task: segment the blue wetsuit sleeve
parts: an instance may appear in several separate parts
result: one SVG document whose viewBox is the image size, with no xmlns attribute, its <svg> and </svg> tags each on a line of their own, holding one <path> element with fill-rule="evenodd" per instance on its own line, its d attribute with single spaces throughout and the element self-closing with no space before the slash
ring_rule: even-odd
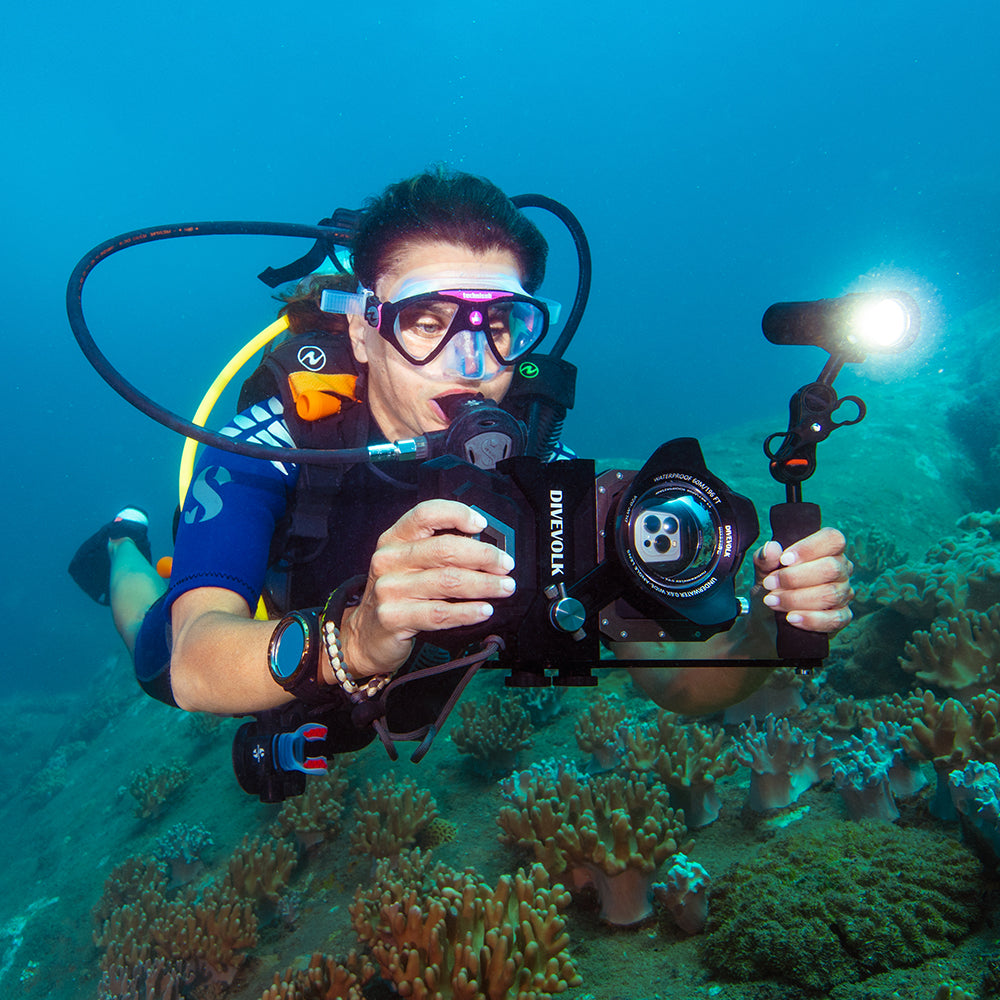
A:
<svg viewBox="0 0 1000 1000">
<path fill-rule="evenodd" d="M 237 593 L 254 610 L 264 582 L 272 536 L 284 513 L 298 477 L 298 466 L 256 459 L 207 447 L 200 457 L 179 520 L 166 608 L 184 592 L 201 587 L 220 587 Z M 292 442 L 282 418 L 281 401 L 272 399 L 241 412 L 221 433 L 257 444 L 290 447 Z"/>
</svg>

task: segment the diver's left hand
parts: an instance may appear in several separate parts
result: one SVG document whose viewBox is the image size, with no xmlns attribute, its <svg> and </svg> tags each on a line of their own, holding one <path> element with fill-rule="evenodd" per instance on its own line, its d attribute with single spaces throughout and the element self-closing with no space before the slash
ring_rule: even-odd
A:
<svg viewBox="0 0 1000 1000">
<path fill-rule="evenodd" d="M 853 618 L 849 603 L 855 595 L 849 579 L 854 568 L 845 554 L 845 539 L 842 533 L 832 528 L 821 529 L 783 550 L 778 541 L 769 541 L 754 554 L 754 563 L 758 587 L 763 587 L 765 605 L 772 610 L 786 613 L 790 624 L 808 631 L 833 634 L 846 626 Z"/>
</svg>

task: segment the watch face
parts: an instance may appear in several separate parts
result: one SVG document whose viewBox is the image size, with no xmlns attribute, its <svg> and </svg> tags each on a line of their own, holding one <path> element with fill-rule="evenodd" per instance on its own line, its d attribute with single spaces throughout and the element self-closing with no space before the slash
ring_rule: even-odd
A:
<svg viewBox="0 0 1000 1000">
<path fill-rule="evenodd" d="M 306 649 L 306 628 L 304 620 L 298 615 L 294 613 L 287 617 L 278 625 L 271 639 L 269 654 L 269 664 L 272 675 L 280 682 L 290 679 L 295 673 L 302 662 Z"/>
</svg>

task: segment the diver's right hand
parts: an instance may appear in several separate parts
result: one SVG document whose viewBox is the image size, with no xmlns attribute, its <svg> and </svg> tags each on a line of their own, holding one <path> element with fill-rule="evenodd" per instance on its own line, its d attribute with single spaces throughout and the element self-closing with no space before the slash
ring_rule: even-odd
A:
<svg viewBox="0 0 1000 1000">
<path fill-rule="evenodd" d="M 411 509 L 381 536 L 370 564 L 367 583 L 359 606 L 347 610 L 340 628 L 343 657 L 349 671 L 355 678 L 393 672 L 408 658 L 416 633 L 482 623 L 493 615 L 493 601 L 509 596 L 514 592 L 513 559 L 496 547 L 470 537 L 486 528 L 486 519 L 463 503 L 447 500 L 428 500 Z M 324 664 L 324 680 L 335 683 L 328 664 Z"/>
</svg>

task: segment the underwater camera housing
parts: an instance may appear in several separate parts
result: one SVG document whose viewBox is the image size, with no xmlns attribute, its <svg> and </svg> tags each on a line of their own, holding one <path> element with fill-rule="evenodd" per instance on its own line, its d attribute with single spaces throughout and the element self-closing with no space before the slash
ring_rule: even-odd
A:
<svg viewBox="0 0 1000 1000">
<path fill-rule="evenodd" d="M 514 557 L 515 593 L 497 604 L 488 624 L 424 634 L 428 641 L 455 652 L 492 631 L 505 641 L 497 665 L 507 669 L 509 686 L 538 686 L 550 683 L 546 671 L 555 670 L 554 683 L 564 685 L 592 684 L 590 669 L 599 665 L 601 644 L 702 641 L 731 627 L 746 606 L 735 595 L 735 577 L 747 550 L 758 535 L 758 521 L 751 501 L 731 490 L 707 469 L 698 441 L 684 437 L 663 444 L 638 471 L 609 470 L 596 477 L 594 461 L 580 458 L 547 463 L 530 456 L 505 457 L 490 471 L 449 454 L 424 462 L 419 477 L 419 498 L 447 497 L 464 502 L 486 518 L 488 525 L 478 537 Z"/>
</svg>

